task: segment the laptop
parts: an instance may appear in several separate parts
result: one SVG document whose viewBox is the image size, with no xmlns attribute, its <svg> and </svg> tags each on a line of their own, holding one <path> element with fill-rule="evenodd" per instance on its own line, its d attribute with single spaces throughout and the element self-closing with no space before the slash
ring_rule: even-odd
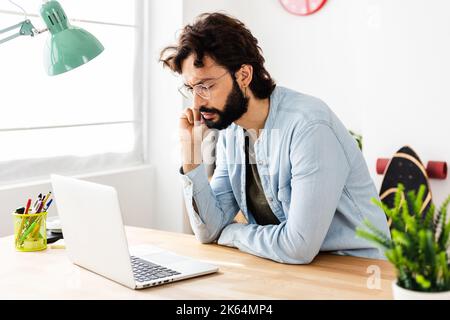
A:
<svg viewBox="0 0 450 320">
<path fill-rule="evenodd" d="M 62 227 L 67 253 L 71 261 L 75 264 L 132 289 L 140 289 L 212 273 L 219 271 L 217 266 L 173 253 L 152 245 L 143 245 L 129 248 L 124 230 L 118 195 L 114 187 L 85 181 L 69 177 L 52 174 L 51 181 L 55 200 Z"/>
</svg>

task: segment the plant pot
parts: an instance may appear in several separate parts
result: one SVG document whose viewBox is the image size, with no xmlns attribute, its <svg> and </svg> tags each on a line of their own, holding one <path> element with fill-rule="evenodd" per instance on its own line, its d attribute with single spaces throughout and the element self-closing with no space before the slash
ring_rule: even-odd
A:
<svg viewBox="0 0 450 320">
<path fill-rule="evenodd" d="M 416 291 L 405 289 L 397 285 L 396 281 L 392 281 L 393 298 L 396 300 L 450 300 L 450 291 L 438 292 L 424 292 Z"/>
</svg>

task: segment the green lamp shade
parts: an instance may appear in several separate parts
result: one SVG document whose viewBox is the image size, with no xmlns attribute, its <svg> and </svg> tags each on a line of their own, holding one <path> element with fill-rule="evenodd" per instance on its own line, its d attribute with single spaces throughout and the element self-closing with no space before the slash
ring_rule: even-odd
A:
<svg viewBox="0 0 450 320">
<path fill-rule="evenodd" d="M 57 75 L 69 71 L 86 63 L 100 54 L 104 49 L 103 45 L 91 34 L 84 29 L 72 26 L 67 19 L 65 13 L 60 5 L 57 1 L 47 1 L 41 8 L 41 15 L 47 26 L 51 36 L 46 45 L 44 55 L 44 62 L 46 70 L 49 75 Z"/>
<path fill-rule="evenodd" d="M 88 62 L 100 54 L 104 49 L 101 43 L 91 34 L 83 29 L 72 27 L 51 36 L 51 37 L 48 41 L 45 50 L 48 52 L 44 52 L 45 67 L 49 75 L 57 75 L 71 70 Z"/>
</svg>

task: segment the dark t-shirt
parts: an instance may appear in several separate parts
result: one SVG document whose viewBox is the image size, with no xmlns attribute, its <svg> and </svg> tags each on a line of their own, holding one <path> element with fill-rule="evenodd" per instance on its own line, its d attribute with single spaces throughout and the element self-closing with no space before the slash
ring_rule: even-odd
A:
<svg viewBox="0 0 450 320">
<path fill-rule="evenodd" d="M 246 194 L 247 208 L 252 214 L 258 224 L 263 225 L 279 224 L 280 223 L 277 217 L 273 213 L 267 201 L 261 183 L 256 163 L 255 162 L 254 145 L 247 133 L 245 135 L 245 147 L 246 169 Z"/>
</svg>

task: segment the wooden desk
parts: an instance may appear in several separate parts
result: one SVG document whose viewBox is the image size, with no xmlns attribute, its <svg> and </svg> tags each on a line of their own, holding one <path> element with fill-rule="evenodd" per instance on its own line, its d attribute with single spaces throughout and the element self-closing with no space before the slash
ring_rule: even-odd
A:
<svg viewBox="0 0 450 320">
<path fill-rule="evenodd" d="M 40 252 L 24 253 L 14 251 L 12 236 L 0 238 L 0 299 L 189 299 L 392 299 L 391 283 L 395 276 L 394 270 L 388 262 L 384 261 L 320 254 L 311 265 L 285 265 L 240 252 L 236 249 L 214 245 L 204 245 L 197 242 L 194 236 L 132 227 L 126 227 L 129 245 L 149 244 L 157 245 L 181 254 L 216 264 L 221 269 L 217 273 L 138 291 L 129 289 L 118 284 L 72 264 L 67 257 L 64 249 L 50 249 Z M 381 273 L 380 289 L 368 289 L 367 282 L 372 273 L 368 273 L 367 268 L 371 265 L 378 266 Z"/>
</svg>

